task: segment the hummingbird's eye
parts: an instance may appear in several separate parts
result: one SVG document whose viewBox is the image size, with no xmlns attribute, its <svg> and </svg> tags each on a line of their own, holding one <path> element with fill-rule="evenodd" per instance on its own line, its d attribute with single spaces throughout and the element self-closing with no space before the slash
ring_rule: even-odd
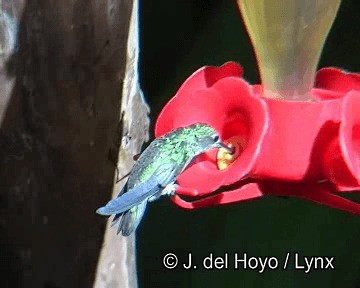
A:
<svg viewBox="0 0 360 288">
<path fill-rule="evenodd" d="M 217 135 L 216 134 L 213 138 L 214 142 L 217 142 L 219 140 L 219 136 Z"/>
</svg>

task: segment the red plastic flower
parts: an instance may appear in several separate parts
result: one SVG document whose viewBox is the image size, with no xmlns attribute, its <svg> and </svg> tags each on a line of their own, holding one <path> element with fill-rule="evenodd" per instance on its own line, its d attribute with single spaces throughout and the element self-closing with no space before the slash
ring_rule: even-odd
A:
<svg viewBox="0 0 360 288">
<path fill-rule="evenodd" d="M 158 137 L 174 129 L 197 123 L 206 123 L 214 127 L 224 141 L 235 148 L 235 156 L 226 166 L 225 170 L 219 170 L 219 154 L 215 151 L 202 156 L 178 177 L 179 188 L 173 199 L 175 203 L 185 208 L 192 208 L 237 202 L 254 198 L 267 194 L 301 197 L 326 205 L 355 213 L 360 213 L 360 205 L 336 195 L 332 191 L 347 191 L 360 189 L 360 75 L 345 73 L 337 69 L 327 68 L 319 71 L 316 81 L 316 87 L 311 92 L 316 102 L 293 102 L 262 98 L 260 85 L 251 86 L 241 78 L 242 70 L 237 64 L 230 62 L 220 67 L 203 67 L 188 78 L 159 115 L 155 128 L 155 136 Z M 179 195 L 192 196 L 208 196 L 202 199 L 191 202 L 184 201 Z M 220 188 L 225 191 L 218 193 L 212 193 Z"/>
<path fill-rule="evenodd" d="M 206 67 L 196 72 L 182 85 L 177 94 L 166 106 L 159 117 L 156 126 L 156 138 L 176 128 L 185 126 L 200 122 L 213 126 L 219 133 L 221 139 L 228 139 L 237 135 L 242 146 L 248 147 L 241 152 L 241 161 L 236 161 L 227 169 L 220 172 L 217 166 L 216 150 L 201 158 L 177 178 L 181 186 L 195 188 L 199 195 L 211 192 L 224 185 L 229 185 L 243 178 L 249 174 L 256 160 L 267 126 L 266 104 L 263 100 L 253 95 L 251 87 L 241 77 L 241 68 L 234 63 L 227 63 L 219 69 L 212 67 Z"/>
</svg>

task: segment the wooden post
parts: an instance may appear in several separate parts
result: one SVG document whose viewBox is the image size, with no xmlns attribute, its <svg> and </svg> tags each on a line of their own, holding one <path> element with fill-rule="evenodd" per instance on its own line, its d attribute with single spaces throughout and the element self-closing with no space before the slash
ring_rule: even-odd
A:
<svg viewBox="0 0 360 288">
<path fill-rule="evenodd" d="M 99 260 L 106 220 L 95 213 L 96 209 L 110 199 L 112 189 L 116 195 L 122 183 L 114 185 L 117 164 L 120 170 L 120 176 L 129 172 L 133 164 L 132 155 L 138 153 L 142 144 L 148 138 L 148 108 L 143 99 L 137 81 L 137 53 L 136 6 L 133 1 L 91 0 L 42 1 L 38 0 L 2 0 L 0 4 L 0 159 L 1 232 L 2 262 L 1 280 L 2 287 L 92 287 L 96 279 L 95 287 L 137 287 L 134 247 L 134 238 L 115 237 L 115 230 L 105 234 L 104 249 Z M 110 251 L 113 258 L 106 256 Z"/>
</svg>

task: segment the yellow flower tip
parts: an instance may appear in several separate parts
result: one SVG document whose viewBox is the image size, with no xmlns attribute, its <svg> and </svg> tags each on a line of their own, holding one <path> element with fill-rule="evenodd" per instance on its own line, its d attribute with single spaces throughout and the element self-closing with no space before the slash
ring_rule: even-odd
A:
<svg viewBox="0 0 360 288">
<path fill-rule="evenodd" d="M 224 148 L 219 148 L 217 155 L 217 165 L 219 170 L 223 170 L 229 167 L 238 157 L 239 156 L 243 146 L 243 139 L 237 136 L 234 136 L 223 142 L 229 147 L 232 148 L 232 152 L 230 152 Z"/>
</svg>

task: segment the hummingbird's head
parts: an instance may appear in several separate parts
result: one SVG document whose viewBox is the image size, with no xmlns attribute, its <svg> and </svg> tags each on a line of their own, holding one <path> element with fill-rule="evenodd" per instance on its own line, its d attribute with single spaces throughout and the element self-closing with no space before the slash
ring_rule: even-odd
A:
<svg viewBox="0 0 360 288">
<path fill-rule="evenodd" d="M 199 154 L 214 148 L 224 148 L 230 151 L 231 153 L 231 148 L 222 143 L 218 134 L 215 129 L 210 126 L 206 124 L 198 123 L 200 124 L 195 124 L 189 127 L 190 131 L 191 131 L 189 136 L 192 138 L 192 143 L 193 147 L 195 147 Z"/>
</svg>

